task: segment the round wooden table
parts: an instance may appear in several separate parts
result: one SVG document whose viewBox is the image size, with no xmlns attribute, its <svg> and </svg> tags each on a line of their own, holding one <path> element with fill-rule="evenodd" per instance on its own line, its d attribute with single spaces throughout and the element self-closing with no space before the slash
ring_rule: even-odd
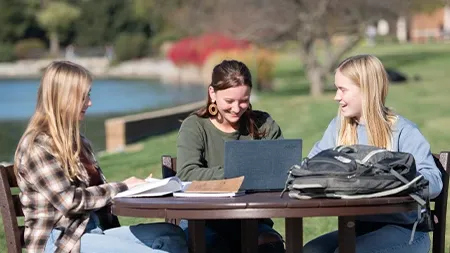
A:
<svg viewBox="0 0 450 253">
<path fill-rule="evenodd" d="M 205 252 L 204 229 L 205 220 L 212 219 L 242 219 L 242 253 L 257 252 L 257 219 L 264 218 L 285 218 L 286 234 L 286 253 L 297 253 L 302 252 L 303 240 L 303 226 L 302 217 L 338 216 L 339 222 L 339 244 L 340 252 L 350 253 L 355 252 L 355 231 L 354 224 L 355 216 L 374 214 L 386 214 L 416 210 L 416 203 L 409 197 L 390 197 L 367 199 L 346 200 L 342 199 L 321 199 L 301 200 L 289 198 L 287 193 L 281 198 L 279 192 L 272 192 L 268 193 L 254 193 L 232 198 L 177 198 L 173 197 L 141 198 L 115 198 L 112 208 L 113 213 L 120 216 L 175 219 L 187 219 L 189 223 L 189 243 L 191 252 Z"/>
</svg>

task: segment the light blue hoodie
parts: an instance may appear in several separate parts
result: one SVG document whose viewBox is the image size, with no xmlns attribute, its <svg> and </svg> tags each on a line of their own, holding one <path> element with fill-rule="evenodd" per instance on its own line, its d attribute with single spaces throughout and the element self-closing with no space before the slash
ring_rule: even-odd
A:
<svg viewBox="0 0 450 253">
<path fill-rule="evenodd" d="M 429 182 L 429 192 L 430 198 L 434 198 L 438 196 L 442 189 L 442 185 L 441 174 L 435 163 L 431 153 L 430 145 L 414 123 L 398 115 L 397 120 L 394 126 L 392 151 L 406 152 L 412 154 L 416 163 L 417 172 L 422 174 Z M 308 156 L 311 157 L 323 150 L 336 146 L 339 124 L 339 120 L 336 116 L 329 124 L 321 140 L 314 145 Z M 417 217 L 417 212 L 413 211 L 406 213 L 401 213 L 386 215 L 375 215 L 358 217 L 358 220 L 385 222 L 408 224 L 414 223 Z M 358 144 L 368 144 L 368 138 L 365 125 L 361 124 L 357 126 Z"/>
</svg>

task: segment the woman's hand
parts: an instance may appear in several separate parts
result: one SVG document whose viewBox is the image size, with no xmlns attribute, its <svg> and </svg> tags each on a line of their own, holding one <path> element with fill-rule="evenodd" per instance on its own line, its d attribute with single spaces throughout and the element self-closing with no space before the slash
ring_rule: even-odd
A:
<svg viewBox="0 0 450 253">
<path fill-rule="evenodd" d="M 137 178 L 133 176 L 134 177 L 127 178 L 122 182 L 126 184 L 128 188 L 130 188 L 134 187 L 143 183 L 145 183 L 145 180 L 138 178 Z"/>
</svg>

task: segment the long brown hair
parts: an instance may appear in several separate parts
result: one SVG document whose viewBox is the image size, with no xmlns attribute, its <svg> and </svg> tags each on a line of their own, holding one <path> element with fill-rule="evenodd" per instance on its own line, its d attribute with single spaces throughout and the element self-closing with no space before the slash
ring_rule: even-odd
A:
<svg viewBox="0 0 450 253">
<path fill-rule="evenodd" d="M 236 60 L 225 60 L 215 66 L 212 72 L 211 84 L 209 86 L 213 88 L 215 92 L 226 89 L 241 86 L 248 86 L 251 90 L 252 86 L 252 78 L 249 68 L 243 63 Z M 256 118 L 250 103 L 248 108 L 239 120 L 240 128 L 246 130 L 253 138 L 258 139 L 265 135 L 265 131 L 259 132 L 255 122 Z M 213 117 L 208 110 L 209 105 L 212 103 L 211 98 L 208 93 L 206 102 L 206 106 L 193 113 L 199 117 L 206 118 Z"/>
<path fill-rule="evenodd" d="M 397 117 L 385 104 L 389 83 L 388 76 L 383 65 L 379 59 L 372 55 L 357 55 L 345 59 L 337 68 L 342 74 L 351 80 L 360 87 L 362 96 L 362 116 L 366 125 L 369 144 L 378 147 L 388 149 L 392 149 L 392 129 Z M 337 140 L 337 145 L 349 145 L 357 143 L 357 123 L 355 119 L 344 117 L 339 111 L 340 123 L 340 128 Z"/>
<path fill-rule="evenodd" d="M 83 171 L 78 162 L 80 153 L 87 151 L 81 140 L 79 121 L 81 112 L 84 104 L 88 96 L 92 81 L 92 77 L 89 71 L 77 64 L 66 61 L 54 61 L 45 70 L 38 91 L 36 109 L 19 143 L 19 147 L 16 151 L 16 156 L 15 167 L 17 171 L 18 161 L 17 153 L 23 143 L 26 139 L 29 149 L 38 135 L 43 134 L 51 138 L 52 148 L 53 154 L 63 168 L 66 175 L 70 180 L 83 179 Z"/>
</svg>

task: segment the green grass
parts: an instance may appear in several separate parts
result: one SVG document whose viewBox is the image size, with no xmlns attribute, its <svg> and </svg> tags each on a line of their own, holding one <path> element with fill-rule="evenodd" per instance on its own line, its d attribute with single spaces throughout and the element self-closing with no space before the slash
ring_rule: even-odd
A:
<svg viewBox="0 0 450 253">
<path fill-rule="evenodd" d="M 450 73 L 447 69 L 450 64 L 450 49 L 447 45 L 431 44 L 429 45 L 380 45 L 374 48 L 360 47 L 354 50 L 351 54 L 362 53 L 370 53 L 380 57 L 386 67 L 394 68 L 406 74 L 411 80 L 405 84 L 396 84 L 391 86 L 387 104 L 400 114 L 416 123 L 422 132 L 431 144 L 433 153 L 443 150 L 450 150 L 450 133 L 448 129 L 450 122 L 450 101 L 449 97 Z M 337 106 L 333 99 L 333 92 L 326 93 L 323 97 L 315 98 L 308 96 L 308 83 L 304 76 L 298 56 L 292 53 L 281 55 L 276 70 L 275 91 L 267 94 L 258 94 L 253 108 L 268 111 L 281 127 L 286 138 L 303 138 L 305 156 L 314 143 L 320 139 L 330 120 L 336 115 Z M 136 152 L 110 155 L 101 157 L 100 162 L 107 177 L 111 181 L 124 179 L 132 175 L 143 177 L 152 172 L 155 177 L 160 176 L 160 156 L 163 154 L 176 155 L 176 131 L 162 136 L 149 138 L 141 142 L 144 146 L 143 150 Z M 330 217 L 322 218 L 306 218 L 304 224 L 304 241 L 306 242 L 319 235 L 337 228 L 337 219 Z M 120 217 L 122 224 L 132 224 L 150 220 Z M 284 220 L 275 218 L 275 228 L 284 234 Z M 0 252 L 6 252 L 5 241 L 0 239 Z M 450 236 L 447 232 L 446 249 L 450 243 Z M 412 77 L 420 75 L 420 80 L 412 82 Z M 4 237 L 3 231 L 0 231 L 0 237 Z"/>
</svg>

